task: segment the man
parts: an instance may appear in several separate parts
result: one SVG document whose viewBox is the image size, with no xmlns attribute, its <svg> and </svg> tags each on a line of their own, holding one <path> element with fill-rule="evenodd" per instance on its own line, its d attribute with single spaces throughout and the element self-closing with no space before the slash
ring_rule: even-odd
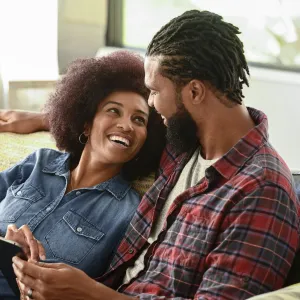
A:
<svg viewBox="0 0 300 300">
<path fill-rule="evenodd" d="M 13 259 L 13 265 L 23 293 L 34 299 L 132 299 L 136 296 L 140 299 L 243 299 L 282 287 L 299 245 L 299 203 L 294 192 L 290 172 L 282 159 L 268 142 L 267 119 L 262 112 L 244 107 L 242 90 L 243 84 L 247 84 L 248 67 L 245 59 L 242 42 L 237 37 L 238 29 L 231 24 L 224 22 L 221 17 L 210 12 L 191 10 L 170 21 L 155 35 L 147 49 L 145 64 L 145 82 L 151 91 L 149 102 L 162 116 L 167 127 L 168 145 L 161 160 L 160 175 L 143 199 L 106 273 L 97 282 L 87 277 L 83 272 L 63 264 L 49 264 L 25 262 L 17 258 Z M 42 118 L 37 116 L 36 121 L 27 123 L 38 127 Z"/>
</svg>

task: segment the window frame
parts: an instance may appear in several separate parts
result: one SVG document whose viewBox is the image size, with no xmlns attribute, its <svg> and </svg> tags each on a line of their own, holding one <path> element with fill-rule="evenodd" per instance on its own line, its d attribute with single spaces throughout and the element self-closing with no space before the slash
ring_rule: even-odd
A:
<svg viewBox="0 0 300 300">
<path fill-rule="evenodd" d="M 136 50 L 140 52 L 144 52 L 147 50 L 144 48 L 137 48 L 129 47 L 123 44 L 123 23 L 124 15 L 123 4 L 124 0 L 108 0 L 108 21 L 106 37 L 106 46 L 113 47 L 123 48 L 131 50 Z M 295 73 L 300 73 L 300 67 L 296 67 L 282 66 L 273 64 L 256 62 L 251 61 L 247 60 L 248 65 L 251 67 L 261 68 L 275 70 L 283 71 L 287 71 Z"/>
</svg>

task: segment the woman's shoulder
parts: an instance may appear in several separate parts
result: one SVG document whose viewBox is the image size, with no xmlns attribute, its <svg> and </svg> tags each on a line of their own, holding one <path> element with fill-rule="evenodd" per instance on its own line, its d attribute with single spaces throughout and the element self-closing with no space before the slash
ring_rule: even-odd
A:
<svg viewBox="0 0 300 300">
<path fill-rule="evenodd" d="M 56 150 L 48 148 L 41 148 L 37 150 L 30 155 L 28 156 L 33 158 L 38 161 L 42 160 L 46 162 L 51 162 L 59 158 L 68 158 L 70 154 L 65 152 L 63 152 Z"/>
<path fill-rule="evenodd" d="M 30 165 L 30 166 L 39 165 L 39 168 L 43 168 L 49 165 L 55 164 L 59 162 L 63 162 L 67 160 L 69 158 L 70 154 L 65 152 L 62 152 L 57 150 L 46 148 L 40 148 L 32 153 L 24 159 L 21 163 L 23 166 Z"/>
</svg>

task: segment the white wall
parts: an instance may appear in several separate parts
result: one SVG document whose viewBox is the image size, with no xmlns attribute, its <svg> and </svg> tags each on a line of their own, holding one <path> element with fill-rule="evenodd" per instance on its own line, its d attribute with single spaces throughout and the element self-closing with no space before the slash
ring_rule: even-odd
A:
<svg viewBox="0 0 300 300">
<path fill-rule="evenodd" d="M 107 10 L 108 0 L 58 0 L 58 15 L 58 62 L 60 74 L 64 73 L 67 66 L 70 62 L 77 58 L 89 57 L 93 57 L 99 48 L 105 46 L 105 38 L 107 19 Z"/>
<path fill-rule="evenodd" d="M 265 112 L 268 117 L 269 123 L 269 127 L 270 141 L 284 159 L 288 165 L 293 170 L 300 170 L 300 84 L 300 74 L 298 73 L 268 70 L 257 68 L 250 68 L 251 75 L 250 84 L 250 88 L 245 89 L 245 102 L 247 106 L 251 106 L 260 109 Z"/>
</svg>

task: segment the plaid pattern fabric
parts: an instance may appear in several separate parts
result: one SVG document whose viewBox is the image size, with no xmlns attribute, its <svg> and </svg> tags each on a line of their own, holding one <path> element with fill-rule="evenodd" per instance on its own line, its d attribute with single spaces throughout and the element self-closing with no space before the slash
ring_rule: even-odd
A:
<svg viewBox="0 0 300 300">
<path fill-rule="evenodd" d="M 249 108 L 249 112 L 257 125 L 225 155 L 206 171 L 206 177 L 195 186 L 190 188 L 176 198 L 169 210 L 167 219 L 157 241 L 150 246 L 145 257 L 145 269 L 127 285 L 119 287 L 119 291 L 129 295 L 139 295 L 139 299 L 243 299 L 282 287 L 296 252 L 299 247 L 299 223 L 300 205 L 294 191 L 291 174 L 285 163 L 268 142 L 267 119 L 263 113 Z M 183 168 L 193 153 L 177 155 L 168 147 L 162 157 L 160 175 L 150 190 L 145 194 L 118 250 L 110 265 L 108 272 L 98 280 L 109 286 L 116 288 L 122 281 L 126 267 L 131 264 L 147 244 L 152 222 L 156 219 L 167 197 L 177 180 Z"/>
</svg>

